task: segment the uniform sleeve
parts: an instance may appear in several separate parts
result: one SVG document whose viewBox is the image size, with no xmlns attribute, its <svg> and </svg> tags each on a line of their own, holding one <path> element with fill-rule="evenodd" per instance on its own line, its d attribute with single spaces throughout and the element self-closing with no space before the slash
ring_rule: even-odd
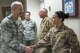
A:
<svg viewBox="0 0 80 53">
<path fill-rule="evenodd" d="M 17 25 L 18 23 L 18 33 L 19 35 L 23 35 L 23 29 L 24 31 L 23 26 L 21 21 L 18 21 Z"/>
<path fill-rule="evenodd" d="M 4 41 L 4 45 L 5 44 L 11 48 L 17 50 L 24 51 L 25 47 L 26 46 L 22 44 L 15 39 L 18 37 L 12 37 L 14 36 L 13 33 L 12 29 L 11 28 L 8 23 L 4 22 L 2 22 L 1 25 L 1 35 Z"/>
<path fill-rule="evenodd" d="M 22 44 L 23 42 L 23 37 L 24 39 L 23 30 L 23 26 L 21 21 L 18 21 L 17 25 L 18 23 L 18 39 Z"/>
<path fill-rule="evenodd" d="M 37 26 L 35 22 L 34 21 L 34 26 L 35 34 L 37 34 Z"/>
<path fill-rule="evenodd" d="M 46 26 L 49 30 L 50 29 L 54 26 L 52 21 L 51 18 L 48 18 L 46 22 Z"/>
<path fill-rule="evenodd" d="M 35 48 L 46 47 L 51 47 L 50 37 L 51 35 L 51 31 L 47 32 L 49 33 L 44 37 L 45 38 L 39 41 L 38 42 L 38 43 L 34 45 Z"/>
<path fill-rule="evenodd" d="M 76 53 L 77 52 L 77 48 L 79 44 L 79 42 L 77 36 L 72 29 L 69 34 L 70 34 L 69 37 L 69 44 L 71 48 L 72 53 Z"/>
</svg>

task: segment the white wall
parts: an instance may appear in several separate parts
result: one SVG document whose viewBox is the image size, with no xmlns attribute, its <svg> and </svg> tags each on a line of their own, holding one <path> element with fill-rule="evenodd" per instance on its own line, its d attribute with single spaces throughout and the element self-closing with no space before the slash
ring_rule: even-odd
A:
<svg viewBox="0 0 80 53">
<path fill-rule="evenodd" d="M 60 0 L 44 0 L 45 2 L 45 8 L 47 8 L 49 13 L 49 15 L 50 17 L 52 13 L 58 10 L 62 10 L 62 1 Z M 49 6 L 51 9 L 51 11 L 49 11 Z"/>
<path fill-rule="evenodd" d="M 38 29 L 41 21 L 41 20 L 38 15 L 39 10 L 40 6 L 40 1 L 38 0 L 27 0 L 27 10 L 31 12 L 31 19 L 33 19 L 37 24 Z"/>
</svg>

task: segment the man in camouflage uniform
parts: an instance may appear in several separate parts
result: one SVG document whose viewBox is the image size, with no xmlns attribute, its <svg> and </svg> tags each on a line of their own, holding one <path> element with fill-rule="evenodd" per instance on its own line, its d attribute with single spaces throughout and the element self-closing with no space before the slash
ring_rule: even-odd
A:
<svg viewBox="0 0 80 53">
<path fill-rule="evenodd" d="M 1 53 L 21 53 L 26 52 L 27 48 L 26 46 L 22 44 L 22 41 L 21 36 L 23 36 L 19 33 L 23 30 L 20 29 L 22 28 L 20 23 L 19 25 L 20 22 L 17 22 L 17 24 L 15 19 L 19 17 L 17 16 L 21 16 L 23 8 L 23 6 L 21 2 L 17 1 L 16 1 L 12 3 L 11 6 L 11 14 L 3 19 L 1 23 L 1 37 L 3 41 L 3 43 L 1 49 L 2 49 Z"/>
<path fill-rule="evenodd" d="M 25 14 L 25 20 L 22 21 L 23 29 L 24 29 L 23 34 L 24 34 L 24 38 L 23 41 L 24 39 L 24 44 L 28 46 L 33 45 L 35 42 L 35 38 L 37 31 L 37 27 L 35 22 L 30 18 L 31 14 L 29 11 L 26 11 Z"/>
<path fill-rule="evenodd" d="M 77 53 L 77 48 L 79 44 L 79 42 L 77 38 L 77 36 L 72 29 L 71 29 L 65 25 L 64 24 L 63 22 L 66 16 L 69 16 L 65 14 L 61 11 L 58 11 L 58 13 L 57 11 L 55 15 L 53 15 L 53 19 L 52 19 L 55 25 L 55 27 L 53 27 L 49 30 L 48 34 L 43 38 L 45 39 L 40 40 L 37 44 L 32 47 L 34 48 L 47 47 L 51 46 L 52 50 L 52 53 Z M 49 50 L 49 52 L 50 52 L 50 51 Z"/>
<path fill-rule="evenodd" d="M 47 9 L 43 8 L 41 10 L 40 8 L 39 15 L 41 19 L 42 17 L 42 20 L 40 26 L 39 31 L 37 35 L 39 38 L 39 40 L 43 39 L 46 34 L 47 34 L 51 27 L 52 29 L 53 25 L 52 21 L 50 17 L 48 17 L 48 13 Z M 47 48 L 40 48 L 40 53 L 45 53 L 43 52 L 47 53 L 51 53 L 49 52 L 47 52 L 46 49 L 49 50 L 48 46 Z"/>
</svg>

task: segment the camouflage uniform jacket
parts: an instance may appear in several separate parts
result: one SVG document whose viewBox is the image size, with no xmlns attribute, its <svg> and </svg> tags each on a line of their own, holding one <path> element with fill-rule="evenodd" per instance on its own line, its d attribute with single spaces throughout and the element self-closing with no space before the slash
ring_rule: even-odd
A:
<svg viewBox="0 0 80 53">
<path fill-rule="evenodd" d="M 69 28 L 63 24 L 59 27 L 52 27 L 49 32 L 44 38 L 44 39 L 41 40 L 34 46 L 38 48 L 41 47 L 47 47 L 51 46 L 52 50 L 52 53 L 71 53 L 69 52 L 74 50 L 72 49 L 76 49 L 76 45 L 77 47 L 79 43 L 76 35 L 73 30 Z M 73 52 L 72 51 L 72 53 L 73 53 Z M 75 51 L 75 53 L 76 53 L 76 52 Z"/>
<path fill-rule="evenodd" d="M 2 43 L 1 32 L 1 23 L 0 26 L 0 53 L 1 53 L 1 49 Z"/>
<path fill-rule="evenodd" d="M 36 39 L 35 38 L 37 30 L 36 23 L 32 20 L 31 19 L 28 21 L 26 20 L 22 21 L 22 23 L 24 30 L 23 32 L 24 36 L 24 40 L 28 41 Z"/>
<path fill-rule="evenodd" d="M 45 17 L 41 22 L 38 34 L 37 34 L 39 38 L 39 39 L 43 39 L 46 34 L 47 34 L 51 27 L 52 29 L 53 25 L 51 18 L 47 17 Z"/>
<path fill-rule="evenodd" d="M 13 18 L 12 14 L 6 17 L 2 20 L 2 22 L 1 22 L 1 35 L 3 40 L 3 44 L 1 48 L 2 49 L 2 52 L 1 53 L 22 53 L 25 50 L 25 45 L 22 44 L 19 38 L 20 37 L 18 32 L 21 32 L 19 31 L 20 29 L 19 27 L 20 25 L 19 24 L 16 24 L 16 21 Z M 19 30 L 18 29 L 19 29 Z"/>
</svg>

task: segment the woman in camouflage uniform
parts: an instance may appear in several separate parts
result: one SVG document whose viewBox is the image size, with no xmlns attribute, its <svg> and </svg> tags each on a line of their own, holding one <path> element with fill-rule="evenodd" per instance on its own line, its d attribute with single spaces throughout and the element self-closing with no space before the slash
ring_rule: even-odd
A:
<svg viewBox="0 0 80 53">
<path fill-rule="evenodd" d="M 54 15 L 52 17 L 53 22 L 55 25 L 55 27 L 52 27 L 48 33 L 44 38 L 45 39 L 40 40 L 36 45 L 32 46 L 34 48 L 47 47 L 51 46 L 52 52 L 53 53 L 71 53 L 69 52 L 73 53 L 77 53 L 76 50 L 79 43 L 77 37 L 77 36 L 72 29 L 71 29 L 65 25 L 64 26 L 63 20 L 64 22 L 64 19 L 69 17 L 69 14 L 67 13 L 65 14 L 64 12 L 60 11 L 56 11 Z"/>
</svg>

